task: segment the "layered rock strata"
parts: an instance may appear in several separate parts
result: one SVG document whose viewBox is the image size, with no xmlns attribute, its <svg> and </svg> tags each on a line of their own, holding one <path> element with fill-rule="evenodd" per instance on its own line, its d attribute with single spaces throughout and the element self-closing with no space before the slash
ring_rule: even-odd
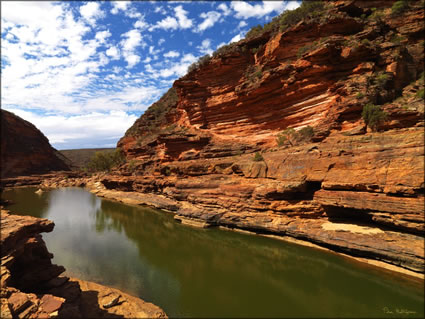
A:
<svg viewBox="0 0 425 319">
<path fill-rule="evenodd" d="M 338 1 L 327 4 L 322 12 L 276 32 L 266 31 L 220 50 L 175 82 L 172 88 L 132 126 L 118 144 L 126 153 L 127 161 L 119 170 L 101 180 L 106 195 L 146 204 L 176 212 L 176 219 L 188 224 L 202 226 L 222 226 L 293 237 L 305 240 L 356 256 L 362 256 L 391 263 L 420 273 L 424 272 L 424 104 L 420 92 L 424 88 L 423 70 L 424 7 L 418 3 L 409 2 L 404 11 L 394 14 L 393 1 Z M 372 103 L 386 113 L 386 118 L 375 126 L 362 119 L 362 109 Z M 311 132 L 311 136 L 302 136 L 301 132 Z"/>
<path fill-rule="evenodd" d="M 5 210 L 1 210 L 1 318 L 156 318 L 166 318 L 165 314 L 159 307 L 115 289 L 84 281 L 59 275 L 65 271 L 64 267 L 51 264 L 52 255 L 48 251 L 40 233 L 52 231 L 54 226 L 52 221 L 33 217 L 12 215 Z"/>
</svg>

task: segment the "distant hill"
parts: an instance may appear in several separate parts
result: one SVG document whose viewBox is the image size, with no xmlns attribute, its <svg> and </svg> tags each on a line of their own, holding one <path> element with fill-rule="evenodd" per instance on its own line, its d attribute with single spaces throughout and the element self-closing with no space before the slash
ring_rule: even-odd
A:
<svg viewBox="0 0 425 319">
<path fill-rule="evenodd" d="M 114 148 L 94 148 L 92 149 L 78 149 L 62 150 L 58 151 L 63 155 L 70 160 L 71 164 L 74 169 L 79 169 L 85 167 L 90 160 L 94 155 L 96 152 L 103 151 L 112 151 L 116 149 Z"/>
</svg>

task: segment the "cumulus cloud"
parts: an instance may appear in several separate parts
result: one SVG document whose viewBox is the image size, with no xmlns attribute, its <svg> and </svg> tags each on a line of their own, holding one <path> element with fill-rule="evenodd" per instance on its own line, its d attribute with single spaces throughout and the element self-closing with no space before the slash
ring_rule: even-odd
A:
<svg viewBox="0 0 425 319">
<path fill-rule="evenodd" d="M 198 45 L 197 47 L 202 54 L 209 54 L 213 53 L 213 51 L 211 47 L 211 40 L 209 39 L 204 39 L 199 47 Z"/>
<path fill-rule="evenodd" d="M 113 14 L 118 14 L 120 10 L 125 12 L 129 6 L 130 5 L 130 1 L 112 1 L 111 4 L 113 8 L 112 8 L 110 12 Z"/>
<path fill-rule="evenodd" d="M 240 41 L 243 37 L 243 33 L 242 35 L 241 33 L 237 35 L 232 38 L 229 42 L 230 43 L 236 42 Z"/>
<path fill-rule="evenodd" d="M 108 31 L 110 30 L 104 30 L 106 31 L 101 31 L 96 33 L 95 37 L 100 43 L 104 43 L 106 40 L 106 38 L 110 37 L 112 34 Z"/>
<path fill-rule="evenodd" d="M 225 3 L 221 3 L 217 8 L 221 10 L 222 11 L 224 16 L 226 16 L 230 14 L 231 12 L 231 11 L 227 6 Z"/>
<path fill-rule="evenodd" d="M 83 18 L 91 25 L 95 25 L 97 19 L 103 18 L 105 15 L 104 10 L 103 12 L 100 8 L 100 4 L 97 2 L 89 2 L 86 4 L 81 6 L 80 9 L 80 13 Z"/>
<path fill-rule="evenodd" d="M 193 21 L 187 17 L 188 11 L 184 10 L 182 6 L 180 5 L 174 8 L 175 17 L 169 16 L 157 22 L 156 25 L 150 27 L 148 31 L 152 31 L 156 29 L 162 29 L 166 30 L 170 29 L 174 30 L 179 29 L 187 29 L 192 27 L 193 23 Z"/>
<path fill-rule="evenodd" d="M 204 19 L 204 21 L 198 25 L 197 30 L 198 31 L 203 31 L 211 27 L 220 19 L 221 15 L 219 12 L 213 11 L 209 11 L 209 12 L 200 14 L 200 17 Z"/>
<path fill-rule="evenodd" d="M 180 55 L 180 53 L 176 51 L 170 51 L 166 53 L 162 56 L 169 58 L 173 58 L 181 56 Z"/>
<path fill-rule="evenodd" d="M 110 56 L 113 60 L 118 60 L 120 58 L 120 54 L 118 49 L 114 46 L 111 46 L 110 48 L 105 51 L 106 55 Z"/>
<path fill-rule="evenodd" d="M 189 66 L 193 63 L 197 61 L 198 57 L 196 57 L 190 53 L 188 54 L 184 54 L 179 61 L 175 62 L 169 62 L 164 65 L 163 63 L 157 63 L 153 65 L 147 64 L 145 67 L 146 71 L 150 73 L 154 76 L 160 78 L 180 77 L 186 74 Z"/>
<path fill-rule="evenodd" d="M 260 18 L 265 16 L 273 12 L 280 13 L 285 9 L 287 5 L 285 1 L 262 1 L 262 3 L 253 5 L 247 2 L 243 1 L 231 1 L 231 8 L 236 12 L 235 17 L 239 19 L 245 19 L 253 17 Z"/>
<path fill-rule="evenodd" d="M 240 21 L 238 25 L 238 29 L 240 29 L 248 25 L 247 24 L 245 21 Z"/>
<path fill-rule="evenodd" d="M 183 9 L 184 8 L 180 5 L 175 8 L 175 13 L 178 20 L 179 26 L 182 29 L 187 29 L 191 27 L 193 23 L 191 19 L 187 18 L 187 11 Z"/>
<path fill-rule="evenodd" d="M 122 37 L 124 38 L 121 42 L 122 50 L 124 58 L 128 64 L 126 67 L 131 68 L 139 62 L 140 62 L 140 57 L 135 53 L 135 49 L 139 46 L 142 45 L 142 37 L 140 31 L 136 29 L 133 29 L 123 34 Z"/>
</svg>

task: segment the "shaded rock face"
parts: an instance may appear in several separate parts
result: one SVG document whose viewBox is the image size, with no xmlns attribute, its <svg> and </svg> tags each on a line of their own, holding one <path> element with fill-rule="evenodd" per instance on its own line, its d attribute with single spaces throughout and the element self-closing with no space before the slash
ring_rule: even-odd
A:
<svg viewBox="0 0 425 319">
<path fill-rule="evenodd" d="M 1 210 L 1 299 L 1 318 L 80 318 L 162 318 L 166 317 L 165 313 L 158 307 L 115 289 L 69 277 L 59 276 L 66 268 L 51 263 L 52 255 L 48 251 L 40 233 L 53 231 L 54 222 L 48 220 L 26 216 L 11 215 L 6 210 Z"/>
<path fill-rule="evenodd" d="M 319 19 L 306 19 L 278 33 L 267 32 L 235 44 L 232 50 L 215 56 L 174 83 L 172 89 L 130 128 L 117 145 L 125 151 L 128 162 L 115 173 L 103 178 L 102 183 L 109 190 L 154 194 L 173 202 L 166 207 L 176 207 L 176 218 L 184 222 L 233 227 L 300 238 L 352 254 L 386 261 L 419 272 L 424 272 L 423 238 L 424 230 L 424 101 L 416 93 L 424 87 L 423 72 L 424 7 L 412 1 L 408 10 L 396 15 L 391 14 L 392 1 L 338 1 L 331 3 Z M 386 121 L 379 124 L 373 133 L 362 118 L 362 108 L 369 103 L 379 105 L 387 114 Z M 313 129 L 314 135 L 291 140 L 289 135 L 278 144 L 277 137 L 287 128 L 297 131 L 309 126 Z M 355 232 L 356 227 L 372 227 L 372 232 Z M 161 207 L 161 201 L 145 199 L 157 207 Z M 321 227 L 327 223 L 340 223 L 338 227 Z M 410 239 L 414 252 L 405 250 Z M 254 152 L 262 153 L 255 160 Z"/>
<path fill-rule="evenodd" d="M 0 169 L 2 178 L 16 176 L 46 173 L 52 171 L 69 170 L 69 166 L 66 162 L 66 158 L 64 157 L 50 145 L 48 139 L 33 125 L 10 112 L 1 109 L 1 150 Z"/>
</svg>

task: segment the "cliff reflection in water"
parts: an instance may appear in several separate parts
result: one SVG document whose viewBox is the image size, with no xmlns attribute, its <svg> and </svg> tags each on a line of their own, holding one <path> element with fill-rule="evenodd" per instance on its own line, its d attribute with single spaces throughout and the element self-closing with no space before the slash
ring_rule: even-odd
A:
<svg viewBox="0 0 425 319">
<path fill-rule="evenodd" d="M 416 287 L 373 270 L 354 265 L 349 261 L 336 255 L 271 239 L 213 229 L 196 229 L 176 223 L 172 214 L 141 207 L 129 206 L 101 199 L 82 189 L 71 188 L 48 192 L 38 197 L 34 196 L 34 189 L 14 190 L 6 194 L 21 202 L 26 196 L 33 202 L 26 212 L 35 215 L 42 215 L 55 221 L 56 226 L 54 232 L 43 235 L 50 251 L 54 253 L 56 263 L 64 265 L 70 273 L 88 280 L 93 280 L 128 291 L 162 307 L 169 316 L 284 317 L 306 316 L 313 317 L 318 315 L 327 317 L 344 316 L 366 317 L 383 316 L 382 307 L 396 306 L 423 314 L 423 286 Z M 22 207 L 17 204 L 11 211 Z"/>
</svg>

